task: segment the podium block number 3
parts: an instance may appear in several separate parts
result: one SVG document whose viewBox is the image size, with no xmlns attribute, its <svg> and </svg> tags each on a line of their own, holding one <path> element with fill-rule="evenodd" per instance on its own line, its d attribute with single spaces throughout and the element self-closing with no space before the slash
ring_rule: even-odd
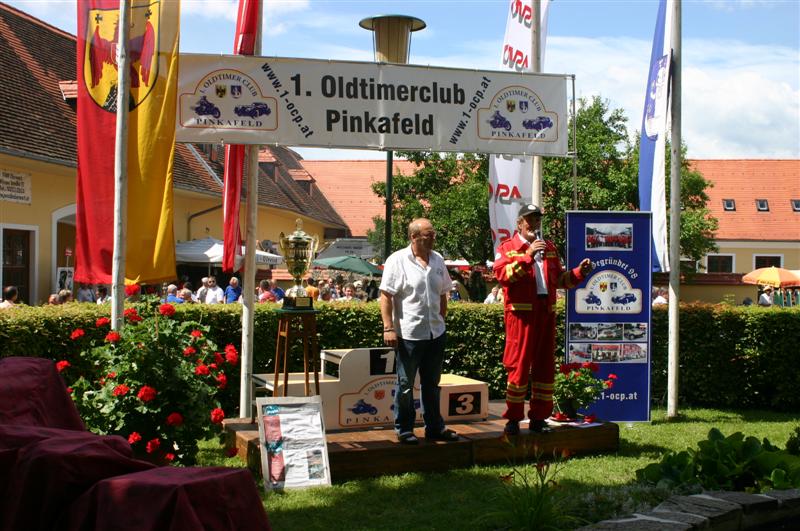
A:
<svg viewBox="0 0 800 531">
<path fill-rule="evenodd" d="M 480 411 L 481 401 L 481 392 L 469 392 L 467 393 L 455 393 L 449 395 L 449 416 L 470 415 Z"/>
</svg>

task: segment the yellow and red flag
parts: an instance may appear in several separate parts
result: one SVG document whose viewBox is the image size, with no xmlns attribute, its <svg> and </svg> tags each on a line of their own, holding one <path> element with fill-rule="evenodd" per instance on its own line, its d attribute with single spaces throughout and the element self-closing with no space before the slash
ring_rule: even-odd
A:
<svg viewBox="0 0 800 531">
<path fill-rule="evenodd" d="M 173 232 L 173 209 L 172 182 L 174 152 L 178 51 L 179 0 L 131 0 L 130 37 L 128 49 L 131 85 L 129 97 L 127 187 L 122 196 L 127 198 L 126 283 L 158 282 L 175 278 L 175 248 Z M 119 0 L 78 0 L 77 64 L 78 76 L 78 162 L 76 240 L 76 280 L 88 283 L 111 284 L 114 225 L 114 168 L 118 71 L 117 64 L 117 47 L 119 31 Z"/>
</svg>

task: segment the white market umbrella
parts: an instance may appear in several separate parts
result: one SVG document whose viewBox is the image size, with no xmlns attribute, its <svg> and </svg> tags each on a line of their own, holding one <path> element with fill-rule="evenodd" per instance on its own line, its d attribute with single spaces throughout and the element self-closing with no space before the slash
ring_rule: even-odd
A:
<svg viewBox="0 0 800 531">
<path fill-rule="evenodd" d="M 176 262 L 181 263 L 219 265 L 223 262 L 224 247 L 223 242 L 214 238 L 210 238 L 198 239 L 176 243 Z M 256 249 L 256 266 L 261 269 L 266 268 L 271 265 L 279 265 L 283 260 L 281 256 Z M 245 250 L 243 245 L 241 253 L 244 257 Z"/>
</svg>

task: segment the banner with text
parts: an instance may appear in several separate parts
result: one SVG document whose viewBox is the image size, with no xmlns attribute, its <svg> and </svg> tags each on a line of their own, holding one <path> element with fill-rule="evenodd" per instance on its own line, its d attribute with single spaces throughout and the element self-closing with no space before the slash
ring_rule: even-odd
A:
<svg viewBox="0 0 800 531">
<path fill-rule="evenodd" d="M 259 144 L 393 150 L 419 150 L 563 156 L 567 155 L 567 77 L 563 75 L 496 72 L 388 64 L 285 58 L 181 54 L 180 60 L 179 95 L 177 117 L 177 138 L 180 142 Z"/>
<path fill-rule="evenodd" d="M 574 267 L 584 258 L 589 258 L 595 268 L 580 287 L 568 293 L 565 341 L 566 362 L 571 363 L 593 362 L 599 365 L 597 376 L 605 380 L 612 374 L 616 376 L 613 387 L 605 390 L 597 401 L 587 410 L 601 419 L 611 421 L 648 421 L 650 416 L 651 302 L 651 213 L 631 212 L 567 212 L 567 266 Z"/>
</svg>

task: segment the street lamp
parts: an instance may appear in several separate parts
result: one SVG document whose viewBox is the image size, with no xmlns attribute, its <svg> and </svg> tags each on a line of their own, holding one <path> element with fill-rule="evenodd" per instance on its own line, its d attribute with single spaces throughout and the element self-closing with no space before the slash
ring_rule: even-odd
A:
<svg viewBox="0 0 800 531">
<path fill-rule="evenodd" d="M 411 33 L 426 28 L 425 22 L 418 18 L 402 15 L 380 15 L 362 19 L 359 23 L 360 27 L 372 31 L 373 35 L 374 58 L 376 62 L 407 64 L 409 55 Z M 385 247 L 384 260 L 391 254 L 392 215 L 392 205 L 393 152 L 388 149 L 387 154 L 386 185 L 385 200 L 386 205 L 385 222 Z"/>
</svg>

